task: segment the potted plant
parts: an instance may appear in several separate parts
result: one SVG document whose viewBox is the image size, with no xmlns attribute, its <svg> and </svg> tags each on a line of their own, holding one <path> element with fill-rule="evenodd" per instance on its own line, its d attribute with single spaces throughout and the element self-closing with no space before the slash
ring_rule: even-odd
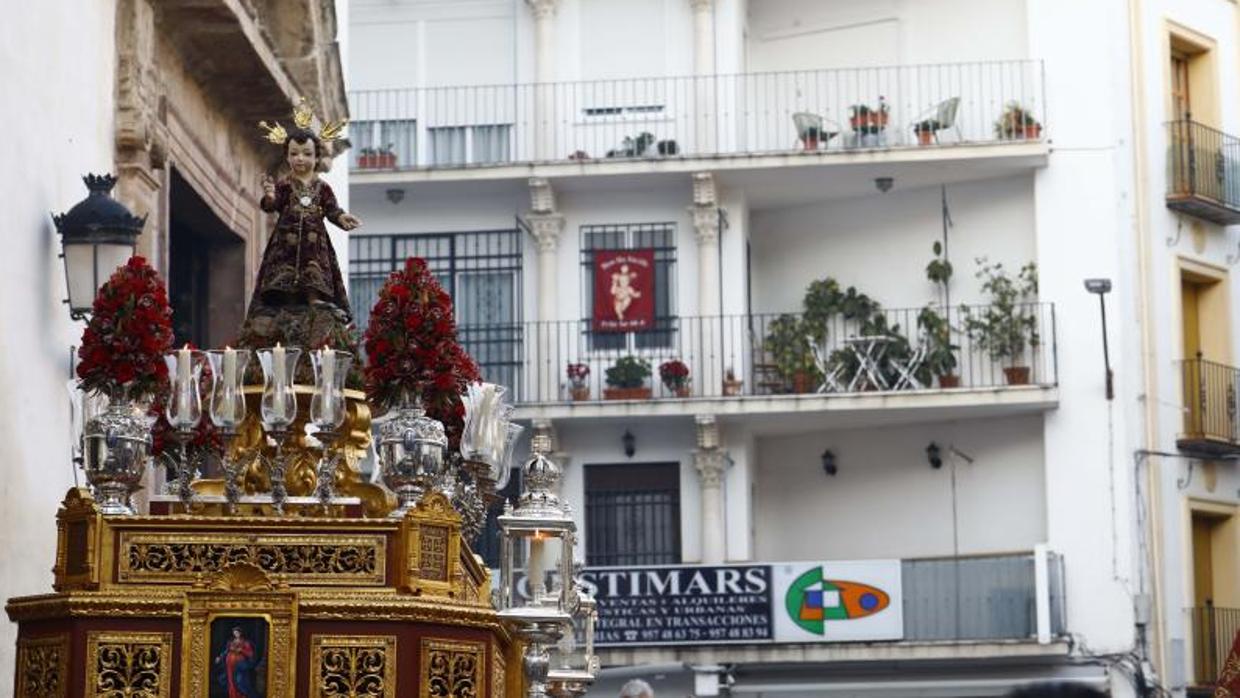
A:
<svg viewBox="0 0 1240 698">
<path fill-rule="evenodd" d="M 852 129 L 861 135 L 876 135 L 886 128 L 889 118 L 889 108 L 885 101 L 884 97 L 880 96 L 877 109 L 863 103 L 855 104 L 849 107 L 850 115 L 849 122 Z"/>
<path fill-rule="evenodd" d="M 739 396 L 741 393 L 743 381 L 736 378 L 733 368 L 726 369 L 723 381 L 723 395 L 728 396 Z"/>
<path fill-rule="evenodd" d="M 590 389 L 587 381 L 590 374 L 590 369 L 588 365 L 583 363 L 568 363 L 566 372 L 570 385 L 570 390 L 571 396 L 574 401 L 582 401 L 589 400 L 590 396 Z"/>
<path fill-rule="evenodd" d="M 358 169 L 368 169 L 376 167 L 376 152 L 374 148 L 364 147 L 359 150 L 357 165 Z"/>
<path fill-rule="evenodd" d="M 649 399 L 651 395 L 651 389 L 645 386 L 645 381 L 651 374 L 651 366 L 648 360 L 629 355 L 622 357 L 612 366 L 606 370 L 606 382 L 608 386 L 604 391 L 604 398 L 609 400 L 630 399 Z"/>
<path fill-rule="evenodd" d="M 995 136 L 1002 139 L 1024 139 L 1035 140 L 1040 139 L 1042 126 L 1032 115 L 1031 112 L 1017 102 L 1013 101 L 1006 104 L 1003 112 L 994 125 Z"/>
<path fill-rule="evenodd" d="M 811 125 L 806 127 L 800 138 L 804 149 L 808 151 L 815 151 L 819 149 L 820 130 L 817 126 Z"/>
<path fill-rule="evenodd" d="M 938 120 L 928 119 L 914 124 L 913 130 L 918 139 L 919 146 L 927 146 L 933 144 L 933 139 L 935 134 L 940 128 Z"/>
<path fill-rule="evenodd" d="M 689 383 L 690 371 L 688 366 L 677 358 L 663 363 L 659 367 L 659 373 L 661 381 L 666 388 L 678 397 L 690 397 L 690 391 Z"/>
<path fill-rule="evenodd" d="M 784 381 L 792 386 L 792 392 L 805 393 L 811 392 L 816 384 L 821 381 L 822 375 L 814 359 L 810 335 L 803 321 L 795 315 L 784 314 L 772 321 L 768 327 L 765 344 L 778 373 Z"/>
<path fill-rule="evenodd" d="M 923 340 L 926 344 L 926 354 L 922 364 L 925 375 L 917 377 L 927 383 L 931 376 L 937 377 L 939 386 L 944 389 L 960 387 L 960 377 L 954 373 L 957 364 L 956 353 L 960 347 L 951 343 L 951 328 L 946 318 L 939 314 L 937 307 L 933 304 L 928 304 L 918 315 L 917 323 L 922 332 Z"/>
<path fill-rule="evenodd" d="M 927 384 L 931 375 L 937 376 L 940 388 L 954 388 L 959 386 L 959 376 L 953 373 L 957 363 L 955 353 L 960 347 L 951 343 L 951 328 L 947 303 L 947 291 L 953 272 L 952 264 L 944 255 L 944 249 L 941 241 L 935 241 L 932 246 L 933 257 L 925 269 L 927 277 L 938 289 L 940 303 L 930 303 L 919 313 L 918 320 L 927 352 L 923 365 L 926 375 L 918 377 Z M 943 315 L 938 311 L 941 306 L 944 311 Z"/>
<path fill-rule="evenodd" d="M 384 169 L 392 169 L 396 167 L 396 155 L 394 151 L 394 144 L 389 144 L 377 150 L 375 154 L 375 162 L 374 167 Z"/>
<path fill-rule="evenodd" d="M 1019 362 L 1024 360 L 1026 348 L 1036 348 L 1040 342 L 1036 314 L 1031 306 L 1037 294 L 1037 272 L 1034 263 L 1027 263 L 1013 279 L 1000 263 L 989 264 L 982 258 L 977 260 L 980 268 L 976 275 L 982 282 L 981 289 L 992 297 L 990 304 L 980 309 L 962 306 L 961 310 L 967 333 L 994 361 L 1007 363 L 1003 370 L 1008 385 L 1022 385 L 1029 383 L 1030 367 Z"/>
</svg>

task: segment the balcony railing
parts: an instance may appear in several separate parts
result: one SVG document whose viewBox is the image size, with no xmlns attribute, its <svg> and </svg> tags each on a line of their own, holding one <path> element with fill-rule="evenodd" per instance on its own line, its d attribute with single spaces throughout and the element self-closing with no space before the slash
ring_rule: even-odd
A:
<svg viewBox="0 0 1240 698">
<path fill-rule="evenodd" d="M 1185 411 L 1183 431 L 1176 442 L 1180 449 L 1208 454 L 1240 453 L 1240 425 L 1237 389 L 1240 385 L 1240 369 L 1200 358 L 1181 361 L 1182 382 Z"/>
<path fill-rule="evenodd" d="M 1217 683 L 1221 671 L 1224 666 L 1237 635 L 1240 631 L 1240 609 L 1232 608 L 1220 608 L 1208 605 L 1191 609 L 1194 653 L 1194 684 L 1198 686 L 1212 686 Z"/>
<path fill-rule="evenodd" d="M 544 162 L 595 162 L 628 159 L 729 156 L 911 146 L 936 144 L 1040 140 L 1044 121 L 1043 65 L 1039 60 L 966 63 L 552 83 L 375 90 L 349 93 L 353 171 L 449 168 Z M 875 113 L 856 113 L 861 105 Z"/>
<path fill-rule="evenodd" d="M 903 560 L 902 565 L 905 640 L 946 640 L 1022 639 L 1034 637 L 1037 632 L 1037 597 L 1035 581 L 1035 557 L 1031 554 Z M 1062 557 L 1050 552 L 1048 566 L 1050 632 L 1052 636 L 1062 636 L 1065 631 L 1065 613 Z"/>
<path fill-rule="evenodd" d="M 864 393 L 951 389 L 1001 388 L 1020 383 L 1048 386 L 1057 384 L 1055 312 L 1052 303 L 1031 303 L 1014 306 L 1009 313 L 991 313 L 995 334 L 987 338 L 965 330 L 966 317 L 981 319 L 993 306 L 959 306 L 946 313 L 948 349 L 933 354 L 936 346 L 917 323 L 921 308 L 879 310 L 863 322 L 836 316 L 827 322 L 808 321 L 800 314 L 761 314 L 657 319 L 652 330 L 627 333 L 594 333 L 590 320 L 459 327 L 467 351 L 486 346 L 483 373 L 491 380 L 501 379 L 513 388 L 516 402 L 527 403 L 583 402 L 610 399 L 680 399 L 688 397 L 768 396 L 801 393 Z M 607 371 L 628 356 L 648 363 L 650 376 L 621 385 L 608 384 Z M 679 391 L 674 381 L 660 380 L 660 365 L 680 360 L 689 371 Z M 569 364 L 584 366 L 588 374 L 576 381 L 569 379 Z M 1009 356 L 999 356 L 996 348 L 1006 348 Z M 949 365 L 950 377 L 939 378 Z"/>
<path fill-rule="evenodd" d="M 1240 139 L 1199 123 L 1183 120 L 1168 123 L 1168 189 L 1166 198 L 1168 207 L 1223 225 L 1240 223 Z"/>
</svg>

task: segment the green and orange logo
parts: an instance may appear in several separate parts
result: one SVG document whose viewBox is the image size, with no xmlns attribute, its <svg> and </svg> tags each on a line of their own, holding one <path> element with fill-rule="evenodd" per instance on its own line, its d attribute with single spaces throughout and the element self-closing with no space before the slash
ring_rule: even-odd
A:
<svg viewBox="0 0 1240 698">
<path fill-rule="evenodd" d="M 796 625 L 809 632 L 819 635 L 825 634 L 825 622 L 829 620 L 850 620 L 871 616 L 887 608 L 890 602 L 889 594 L 871 585 L 849 581 L 825 579 L 821 567 L 815 567 L 802 574 L 790 585 L 785 600 L 787 612 Z"/>
</svg>

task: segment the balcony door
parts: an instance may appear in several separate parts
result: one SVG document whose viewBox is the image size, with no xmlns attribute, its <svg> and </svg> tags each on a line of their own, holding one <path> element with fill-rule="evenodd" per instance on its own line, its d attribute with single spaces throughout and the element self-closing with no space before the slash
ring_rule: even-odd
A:
<svg viewBox="0 0 1240 698">
<path fill-rule="evenodd" d="M 1193 501 L 1190 505 L 1192 543 L 1191 564 L 1193 583 L 1193 621 L 1194 664 L 1196 683 L 1201 685 L 1215 680 L 1225 661 L 1235 635 L 1240 629 L 1240 537 L 1240 518 L 1233 507 L 1212 503 Z"/>
<path fill-rule="evenodd" d="M 1222 272 L 1194 264 L 1193 268 L 1181 268 L 1180 286 L 1183 355 L 1185 360 L 1184 380 L 1185 434 L 1230 442 L 1240 436 L 1240 398 L 1230 350 L 1226 275 Z"/>
</svg>

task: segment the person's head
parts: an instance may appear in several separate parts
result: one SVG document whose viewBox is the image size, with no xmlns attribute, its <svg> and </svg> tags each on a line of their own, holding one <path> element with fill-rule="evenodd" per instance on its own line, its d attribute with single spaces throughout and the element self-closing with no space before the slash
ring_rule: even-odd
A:
<svg viewBox="0 0 1240 698">
<path fill-rule="evenodd" d="M 233 627 L 232 630 L 233 637 L 237 639 L 241 639 L 243 634 L 240 627 Z"/>
<path fill-rule="evenodd" d="M 652 687 L 646 681 L 639 679 L 632 679 L 623 685 L 618 698 L 654 698 L 654 693 Z"/>
<path fill-rule="evenodd" d="M 285 152 L 287 163 L 291 171 L 297 175 L 305 175 L 317 171 L 319 162 L 323 152 L 321 140 L 311 131 L 306 129 L 297 129 L 290 132 L 285 143 Z"/>
<path fill-rule="evenodd" d="M 1037 683 L 1014 690 L 1008 694 L 1006 698 L 1106 698 L 1107 694 L 1097 689 L 1085 685 L 1073 683 Z"/>
</svg>

